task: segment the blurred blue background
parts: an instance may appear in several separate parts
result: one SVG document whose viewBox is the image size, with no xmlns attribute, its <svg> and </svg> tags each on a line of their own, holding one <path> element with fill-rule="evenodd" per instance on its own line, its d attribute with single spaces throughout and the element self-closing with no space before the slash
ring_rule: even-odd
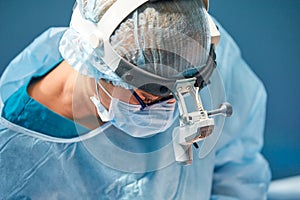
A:
<svg viewBox="0 0 300 200">
<path fill-rule="evenodd" d="M 300 174 L 300 122 L 298 122 L 300 113 L 300 92 L 299 88 L 300 72 L 299 56 L 300 34 L 300 0 L 254 0 L 250 1 L 232 0 L 211 0 L 210 7 L 210 13 L 218 19 L 232 36 L 240 47 L 244 58 L 251 67 L 264 83 L 268 93 L 268 105 L 266 126 L 265 133 L 265 144 L 263 153 L 271 165 L 272 174 L 274 179 Z M 72 10 L 74 0 L 53 0 L 49 1 L 31 0 L 24 1 L 16 0 L 0 0 L 0 73 L 2 73 L 6 65 L 24 48 L 36 37 L 46 29 L 52 26 L 64 26 L 68 25 Z"/>
</svg>

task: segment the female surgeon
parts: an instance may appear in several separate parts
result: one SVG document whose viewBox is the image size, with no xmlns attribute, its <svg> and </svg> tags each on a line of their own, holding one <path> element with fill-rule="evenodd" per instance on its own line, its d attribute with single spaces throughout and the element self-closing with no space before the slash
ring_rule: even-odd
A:
<svg viewBox="0 0 300 200">
<path fill-rule="evenodd" d="M 260 153 L 262 147 L 265 111 L 266 93 L 262 84 L 242 59 L 238 48 L 232 39 L 219 24 L 217 30 L 207 12 L 208 0 L 159 0 L 155 1 L 139 0 L 78 0 L 73 12 L 70 28 L 51 28 L 37 38 L 9 64 L 1 78 L 0 105 L 1 116 L 0 125 L 0 199 L 192 199 L 265 199 L 270 177 L 268 164 Z M 231 103 L 235 113 L 229 118 L 214 116 L 209 110 L 217 109 L 225 100 Z M 222 35 L 218 43 L 218 32 Z"/>
</svg>

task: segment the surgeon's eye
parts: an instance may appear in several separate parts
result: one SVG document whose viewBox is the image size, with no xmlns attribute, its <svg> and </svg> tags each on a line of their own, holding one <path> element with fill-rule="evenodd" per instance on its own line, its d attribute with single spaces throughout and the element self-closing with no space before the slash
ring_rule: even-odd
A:
<svg viewBox="0 0 300 200">
<path fill-rule="evenodd" d="M 173 95 L 170 95 L 166 97 L 155 96 L 150 94 L 148 98 L 148 96 L 145 95 L 145 94 L 139 92 L 140 91 L 131 90 L 133 96 L 134 96 L 141 106 L 141 110 L 142 110 L 147 107 L 152 105 L 157 104 L 162 102 L 173 103 L 175 102 Z M 140 93 L 138 95 L 137 91 L 138 92 Z M 150 97 L 151 95 L 151 98 L 149 98 Z"/>
</svg>

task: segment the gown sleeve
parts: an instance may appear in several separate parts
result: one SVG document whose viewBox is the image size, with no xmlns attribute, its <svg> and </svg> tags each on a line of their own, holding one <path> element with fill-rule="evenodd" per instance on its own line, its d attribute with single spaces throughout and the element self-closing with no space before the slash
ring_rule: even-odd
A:
<svg viewBox="0 0 300 200">
<path fill-rule="evenodd" d="M 219 44 L 216 49 L 218 68 L 223 79 L 226 93 L 227 101 L 231 103 L 233 107 L 233 114 L 230 118 L 226 119 L 222 134 L 217 147 L 215 164 L 211 199 L 215 200 L 220 199 L 224 200 L 231 199 L 266 199 L 269 182 L 271 177 L 270 172 L 269 165 L 260 152 L 263 145 L 263 138 L 266 110 L 266 104 L 267 98 L 266 91 L 263 84 L 251 70 L 241 56 L 240 50 L 232 39 L 224 29 L 218 24 L 221 34 L 221 39 Z"/>
</svg>

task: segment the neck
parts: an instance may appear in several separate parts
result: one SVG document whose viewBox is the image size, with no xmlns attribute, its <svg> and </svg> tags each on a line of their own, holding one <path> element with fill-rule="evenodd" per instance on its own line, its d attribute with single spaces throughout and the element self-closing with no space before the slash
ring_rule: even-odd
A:
<svg viewBox="0 0 300 200">
<path fill-rule="evenodd" d="M 36 82 L 31 84 L 28 88 L 28 93 L 31 97 L 45 106 L 54 112 L 60 115 L 75 121 L 89 128 L 95 128 L 89 125 L 89 120 L 85 120 L 91 117 L 95 118 L 95 109 L 89 98 L 89 97 L 93 95 L 95 90 L 92 86 L 94 86 L 94 79 L 88 78 L 78 74 L 67 62 L 63 61 L 54 69 L 40 80 Z"/>
</svg>

